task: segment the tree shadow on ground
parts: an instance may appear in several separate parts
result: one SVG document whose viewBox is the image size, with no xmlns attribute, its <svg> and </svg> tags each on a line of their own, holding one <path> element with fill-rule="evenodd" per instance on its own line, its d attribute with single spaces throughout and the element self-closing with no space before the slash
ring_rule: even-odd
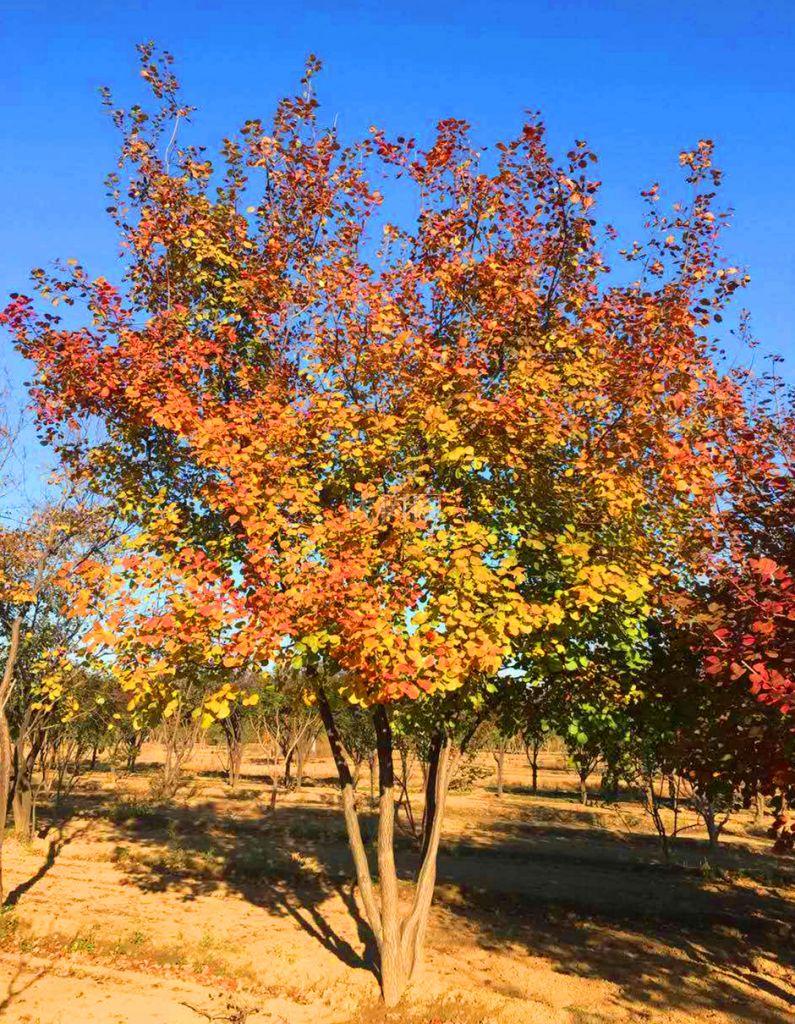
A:
<svg viewBox="0 0 795 1024">
<path fill-rule="evenodd" d="M 791 987 L 757 970 L 758 957 L 765 956 L 783 963 L 790 958 L 785 937 L 777 941 L 773 928 L 776 914 L 792 910 L 760 901 L 752 916 L 743 921 L 753 927 L 737 927 L 738 915 L 732 915 L 733 927 L 693 915 L 688 922 L 668 915 L 631 913 L 626 906 L 608 914 L 602 906 L 595 910 L 583 905 L 581 901 L 538 895 L 501 894 L 485 889 L 442 885 L 436 902 L 446 915 L 459 919 L 475 932 L 477 944 L 488 950 L 523 945 L 532 955 L 546 958 L 558 972 L 583 978 L 610 981 L 618 986 L 625 1001 L 658 1010 L 678 1010 L 694 1015 L 700 1010 L 729 1012 L 734 1020 L 757 1024 L 777 1024 L 790 1019 L 795 1000 Z M 764 993 L 779 1000 L 779 1008 L 762 1004 L 756 996 Z M 761 915 L 767 915 L 767 928 L 759 928 Z M 728 916 L 726 911 L 719 912 L 718 921 Z"/>
<path fill-rule="evenodd" d="M 658 836 L 622 828 L 620 820 L 616 820 L 617 828 L 604 827 L 611 809 L 562 808 L 534 805 L 531 811 L 532 818 L 504 818 L 488 823 L 489 842 L 484 851 L 484 856 L 493 850 L 500 856 L 526 857 L 529 843 L 533 851 L 533 860 L 557 860 L 561 855 L 561 846 L 567 846 L 566 860 L 583 865 L 617 861 L 643 871 L 671 871 L 664 861 Z M 757 850 L 743 842 L 744 836 L 736 843 L 722 843 L 712 850 L 704 839 L 690 835 L 681 834 L 670 842 L 674 870 L 699 871 L 704 867 L 749 874 L 755 877 L 763 876 L 795 885 L 795 859 Z"/>
<path fill-rule="evenodd" d="M 16 906 L 24 894 L 28 891 L 47 875 L 54 866 L 59 855 L 67 845 L 86 833 L 90 828 L 90 822 L 66 834 L 66 823 L 62 821 L 58 828 L 56 836 L 50 840 L 45 859 L 35 873 L 8 892 L 3 905 L 4 909 Z"/>
<path fill-rule="evenodd" d="M 717 879 L 687 865 L 661 865 L 652 843 L 629 845 L 614 833 L 558 825 L 500 821 L 493 823 L 489 844 L 458 838 L 439 857 L 439 906 L 454 926 L 464 924 L 480 945 L 493 950 L 523 945 L 531 955 L 545 957 L 561 972 L 616 983 L 629 1000 L 651 1008 L 723 1010 L 750 1024 L 771 1024 L 785 1019 L 783 1006 L 795 1004 L 791 989 L 776 976 L 763 975 L 758 968 L 761 958 L 783 968 L 792 963 L 793 904 L 773 888 Z M 168 809 L 168 821 L 131 818 L 114 822 L 120 840 L 135 843 L 131 849 L 120 845 L 116 862 L 134 884 L 147 891 L 177 890 L 189 901 L 224 886 L 271 913 L 286 915 L 347 965 L 375 973 L 374 939 L 360 913 L 349 882 L 351 868 L 342 821 L 335 807 L 286 805 L 258 820 L 218 813 L 213 804 Z M 324 903 L 341 896 L 357 924 L 361 953 L 331 927 Z M 412 879 L 416 856 L 411 842 L 399 840 L 397 858 L 402 880 Z M 781 1012 L 760 1003 L 753 993 L 771 995 L 781 1001 Z M 363 814 L 363 831 L 369 844 L 375 835 L 374 818 Z"/>
<path fill-rule="evenodd" d="M 10 1008 L 12 1003 L 40 980 L 48 974 L 46 966 L 31 974 L 28 979 L 24 980 L 25 975 L 28 971 L 24 963 L 20 963 L 8 983 L 5 994 L 0 1001 L 0 1017 Z"/>
<path fill-rule="evenodd" d="M 308 934 L 348 966 L 378 974 L 375 939 L 358 907 L 346 867 L 347 849 L 341 823 L 333 812 L 321 808 L 299 809 L 278 808 L 259 820 L 243 819 L 217 813 L 212 803 L 196 807 L 157 807 L 150 816 L 136 817 L 133 807 L 129 816 L 113 821 L 119 839 L 132 840 L 135 847 L 117 846 L 114 860 L 130 880 L 144 892 L 178 891 L 185 900 L 194 900 L 224 887 L 240 893 L 247 901 L 273 914 L 289 916 Z M 334 930 L 322 910 L 323 904 L 335 897 L 342 900 L 356 925 L 360 952 Z M 321 859 L 321 852 L 334 850 L 337 857 Z"/>
</svg>

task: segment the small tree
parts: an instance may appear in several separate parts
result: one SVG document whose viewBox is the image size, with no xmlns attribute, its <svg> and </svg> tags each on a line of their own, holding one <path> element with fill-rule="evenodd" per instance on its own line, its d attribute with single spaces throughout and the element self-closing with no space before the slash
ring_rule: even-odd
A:
<svg viewBox="0 0 795 1024">
<path fill-rule="evenodd" d="M 538 772 L 539 756 L 552 728 L 549 718 L 550 710 L 548 706 L 548 688 L 543 683 L 530 686 L 526 689 L 523 711 L 519 725 L 520 735 L 531 770 L 531 789 L 533 794 L 538 793 Z"/>
<path fill-rule="evenodd" d="M 304 674 L 283 664 L 276 667 L 275 671 L 265 675 L 258 693 L 258 702 L 251 719 L 261 747 L 269 752 L 272 768 L 271 808 L 275 806 L 279 786 L 301 788 L 305 760 L 322 727 L 317 711 L 313 704 L 314 693 Z M 293 765 L 295 765 L 295 778 L 293 778 Z"/>
<path fill-rule="evenodd" d="M 109 740 L 111 768 L 117 776 L 122 773 L 131 775 L 135 770 L 142 746 L 148 735 L 148 730 L 140 725 L 136 726 L 130 715 L 126 713 L 126 702 L 118 707 Z"/>
<path fill-rule="evenodd" d="M 95 503 L 83 484 L 65 481 L 53 501 L 29 512 L 19 523 L 0 530 L 0 648 L 4 656 L 0 690 L 0 898 L 2 894 L 2 846 L 8 808 L 12 805 L 18 831 L 28 836 L 32 828 L 31 770 L 42 750 L 43 727 L 38 664 L 42 654 L 56 648 L 64 650 L 74 643 L 77 631 L 68 629 L 68 575 L 77 570 L 89 559 L 95 559 L 113 539 L 112 522 L 103 508 Z"/>
<path fill-rule="evenodd" d="M 375 780 L 376 738 L 371 714 L 367 710 L 356 705 L 349 704 L 339 707 L 336 716 L 341 740 L 353 766 L 353 782 L 354 788 L 358 787 L 364 765 L 368 766 L 369 780 L 369 797 L 372 805 L 375 801 Z"/>
<path fill-rule="evenodd" d="M 235 704 L 231 709 L 227 717 L 221 720 L 221 725 L 225 743 L 225 771 L 228 783 L 231 789 L 235 788 L 239 779 L 242 765 L 243 753 L 243 740 L 244 718 L 240 705 Z"/>
<path fill-rule="evenodd" d="M 579 782 L 579 795 L 580 803 L 585 807 L 588 803 L 588 780 L 595 770 L 599 762 L 601 755 L 598 747 L 591 745 L 588 741 L 578 742 L 578 737 L 582 734 L 578 733 L 573 737 L 567 734 L 567 748 L 570 760 L 577 774 Z"/>
</svg>

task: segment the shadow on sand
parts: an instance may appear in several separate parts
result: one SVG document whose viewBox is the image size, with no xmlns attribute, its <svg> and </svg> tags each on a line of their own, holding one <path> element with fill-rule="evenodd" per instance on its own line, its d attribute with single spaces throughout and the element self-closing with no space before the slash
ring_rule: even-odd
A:
<svg viewBox="0 0 795 1024">
<path fill-rule="evenodd" d="M 744 884 L 698 868 L 707 844 L 691 839 L 682 848 L 690 864 L 661 865 L 655 843 L 645 837 L 630 841 L 606 829 L 577 827 L 566 812 L 556 820 L 547 807 L 536 823 L 530 806 L 527 820 L 496 820 L 476 841 L 465 836 L 445 845 L 439 857 L 437 915 L 453 927 L 464 922 L 484 949 L 525 948 L 531 955 L 545 957 L 561 973 L 614 982 L 628 999 L 649 1009 L 722 1011 L 747 1024 L 776 1024 L 789 1018 L 795 1001 L 789 989 L 776 981 L 793 965 L 794 906 L 770 884 Z M 341 816 L 334 805 L 284 805 L 258 819 L 221 811 L 215 802 L 195 806 L 162 805 L 140 814 L 140 804 L 113 815 L 117 866 L 144 892 L 176 891 L 190 901 L 225 886 L 273 914 L 286 915 L 346 965 L 377 974 L 374 939 L 354 897 L 349 856 Z M 343 900 L 358 928 L 358 950 L 332 928 L 325 903 L 334 898 Z M 725 854 L 730 862 L 791 876 L 793 868 L 773 858 L 732 851 Z M 406 838 L 398 841 L 397 860 L 402 879 L 413 879 L 416 853 Z M 61 848 L 56 844 L 38 874 L 15 891 L 17 898 L 49 870 Z M 372 845 L 376 822 L 368 813 L 362 815 L 365 840 Z M 780 999 L 781 1011 L 759 1003 L 762 992 Z M 762 959 L 778 966 L 765 976 L 758 969 Z"/>
</svg>

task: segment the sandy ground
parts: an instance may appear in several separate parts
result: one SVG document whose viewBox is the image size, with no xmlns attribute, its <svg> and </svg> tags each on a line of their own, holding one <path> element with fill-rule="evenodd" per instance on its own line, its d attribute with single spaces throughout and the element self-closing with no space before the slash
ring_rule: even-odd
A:
<svg viewBox="0 0 795 1024">
<path fill-rule="evenodd" d="M 545 757 L 538 796 L 529 793 L 525 758 L 509 757 L 505 795 L 499 800 L 488 776 L 472 792 L 452 793 L 425 966 L 404 1007 L 387 1015 L 379 1003 L 368 938 L 350 882 L 347 850 L 329 763 L 315 760 L 305 789 L 282 799 L 275 813 L 268 813 L 266 770 L 252 751 L 235 794 L 223 783 L 214 751 L 199 751 L 188 789 L 171 806 L 154 806 L 147 798 L 148 764 L 130 778 L 115 781 L 106 771 L 90 775 L 74 798 L 70 817 L 27 846 L 7 841 L 6 872 L 14 906 L 0 918 L 0 1018 L 10 1024 L 199 1024 L 207 1020 L 246 1024 L 594 1024 L 614 1022 L 774 1024 L 795 1017 L 795 862 L 770 855 L 768 842 L 746 815 L 737 818 L 711 866 L 705 864 L 706 844 L 699 830 L 689 830 L 676 853 L 676 866 L 665 866 L 637 803 L 578 805 L 573 777 L 553 754 Z M 413 847 L 408 836 L 400 842 L 399 862 L 404 878 L 411 878 Z M 157 750 L 148 749 L 142 761 L 156 760 Z"/>
</svg>

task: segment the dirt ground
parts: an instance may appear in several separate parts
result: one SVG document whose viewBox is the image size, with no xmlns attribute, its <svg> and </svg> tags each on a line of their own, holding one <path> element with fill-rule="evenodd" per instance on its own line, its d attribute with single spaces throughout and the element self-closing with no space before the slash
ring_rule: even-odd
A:
<svg viewBox="0 0 795 1024">
<path fill-rule="evenodd" d="M 153 804 L 147 792 L 158 750 L 145 748 L 138 772 L 121 780 L 100 769 L 83 781 L 61 823 L 41 815 L 46 834 L 26 846 L 8 839 L 5 868 L 13 906 L 0 917 L 0 1019 L 21 1024 L 197 1024 L 207 1020 L 244 1024 L 599 1024 L 610 1022 L 774 1024 L 795 1017 L 795 862 L 770 855 L 769 842 L 745 813 L 732 820 L 719 852 L 708 864 L 705 835 L 694 827 L 679 842 L 673 866 L 664 865 L 639 803 L 579 805 L 574 778 L 557 755 L 544 755 L 538 795 L 528 792 L 529 769 L 523 756 L 508 757 L 505 794 L 498 800 L 488 774 L 470 792 L 452 792 L 439 866 L 439 883 L 423 971 L 404 1007 L 387 1015 L 379 1004 L 368 936 L 352 889 L 346 843 L 329 761 L 312 760 L 303 791 L 284 796 L 270 813 L 267 769 L 250 750 L 236 792 L 226 787 L 215 750 L 202 748 L 191 764 L 191 783 L 171 805 Z M 398 848 L 401 873 L 411 878 L 413 845 L 407 835 Z"/>
</svg>

